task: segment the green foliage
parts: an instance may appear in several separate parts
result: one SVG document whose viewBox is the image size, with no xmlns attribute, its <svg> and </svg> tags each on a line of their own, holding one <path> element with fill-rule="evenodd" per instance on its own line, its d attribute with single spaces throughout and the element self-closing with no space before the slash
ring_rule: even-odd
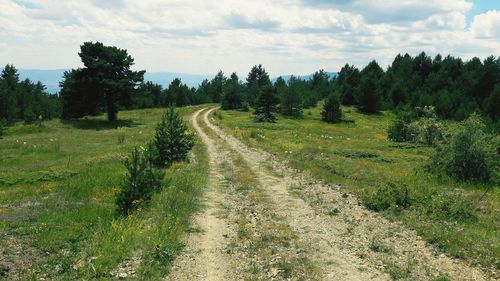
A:
<svg viewBox="0 0 500 281">
<path fill-rule="evenodd" d="M 447 128 L 443 123 L 437 119 L 434 107 L 430 106 L 426 106 L 421 109 L 418 107 L 420 118 L 417 118 L 416 116 L 412 111 L 408 112 L 404 111 L 400 112 L 388 129 L 388 139 L 397 142 L 408 142 L 424 144 L 430 146 L 434 146 L 441 142 L 445 141 Z"/>
<path fill-rule="evenodd" d="M 399 186 L 393 183 L 388 183 L 387 185 L 380 187 L 372 194 L 366 197 L 364 201 L 366 206 L 370 209 L 376 211 L 383 211 L 388 209 L 393 206 L 405 209 L 411 206 L 411 197 L 407 186 L 403 184 L 404 185 Z"/>
<path fill-rule="evenodd" d="M 380 67 L 376 61 L 371 61 L 361 72 L 361 79 L 358 87 L 357 96 L 356 95 L 358 109 L 363 112 L 368 113 L 375 113 L 379 111 L 382 99 L 382 90 L 380 85 L 384 72 Z"/>
<path fill-rule="evenodd" d="M 340 104 L 339 99 L 335 93 L 331 93 L 325 101 L 321 115 L 322 115 L 322 120 L 326 122 L 332 122 L 330 123 L 340 122 L 342 117 L 342 111 L 340 107 Z"/>
<path fill-rule="evenodd" d="M 415 138 L 413 131 L 411 127 L 411 122 L 416 118 L 412 112 L 402 111 L 397 114 L 397 116 L 391 124 L 388 129 L 388 139 L 392 141 L 399 142 L 413 142 Z"/>
<path fill-rule="evenodd" d="M 125 50 L 115 47 L 105 46 L 99 42 L 85 42 L 81 47 L 81 51 L 79 55 L 85 67 L 84 68 L 74 69 L 64 74 L 64 79 L 61 83 L 61 91 L 60 95 L 63 100 L 63 118 L 78 118 L 86 115 L 90 115 L 100 113 L 105 109 L 107 113 L 108 120 L 113 121 L 117 119 L 118 107 L 132 108 L 132 100 L 131 95 L 135 92 L 135 88 L 143 79 L 144 71 L 132 71 L 131 68 L 134 64 L 134 60 Z"/>
<path fill-rule="evenodd" d="M 255 104 L 254 120 L 257 122 L 275 122 L 276 118 L 274 114 L 276 111 L 276 106 L 279 101 L 276 95 L 274 87 L 268 85 L 263 88 L 260 92 Z"/>
<path fill-rule="evenodd" d="M 157 124 L 154 139 L 154 143 L 156 150 L 156 156 L 154 162 L 158 167 L 168 167 L 175 162 L 187 160 L 187 155 L 194 145 L 194 136 L 188 129 L 178 112 L 171 106 L 162 117 L 161 121 Z"/>
<path fill-rule="evenodd" d="M 16 68 L 12 65 L 6 65 L 0 77 L 0 119 L 4 119 L 10 124 L 18 120 L 22 120 L 27 124 L 33 123 L 40 114 L 45 119 L 49 119 L 60 116 L 60 107 L 58 95 L 51 95 L 45 92 L 45 86 L 39 82 L 34 83 L 28 79 L 19 82 L 19 75 Z"/>
<path fill-rule="evenodd" d="M 140 206 L 149 202 L 154 192 L 160 191 L 162 187 L 162 180 L 164 176 L 164 172 L 161 170 L 156 168 L 153 162 L 155 157 L 154 147 L 150 142 L 146 148 L 134 148 L 130 158 L 126 160 L 124 164 L 127 170 L 127 177 L 122 186 L 121 192 L 117 194 L 116 199 L 117 209 L 118 213 L 125 216 L 129 214 Z"/>
<path fill-rule="evenodd" d="M 221 107 L 223 110 L 238 109 L 243 109 L 243 105 L 244 101 L 242 93 L 242 86 L 236 73 L 233 73 L 229 79 L 224 86 L 224 91 L 222 95 L 221 102 Z M 247 106 L 248 109 L 248 103 Z"/>
<path fill-rule="evenodd" d="M 430 170 L 442 171 L 451 176 L 463 180 L 472 180 L 484 182 L 492 181 L 499 182 L 500 157 L 498 150 L 500 139 L 484 132 L 485 125 L 481 119 L 477 114 L 473 114 L 467 120 L 462 122 L 453 132 L 449 142 L 443 144 L 437 148 L 432 158 L 430 166 Z"/>
<path fill-rule="evenodd" d="M 268 74 L 263 66 L 260 64 L 252 67 L 246 79 L 246 85 L 245 83 L 247 94 L 247 100 L 251 106 L 255 105 L 257 100 L 261 94 L 262 90 L 267 86 L 272 85 Z"/>
<path fill-rule="evenodd" d="M 276 90 L 280 101 L 280 109 L 282 114 L 286 116 L 291 116 L 298 117 L 302 116 L 303 97 L 307 96 L 310 91 L 307 84 L 303 80 L 296 78 L 293 75 L 288 82 L 288 84 L 282 84 L 281 81 L 277 81 L 275 85 Z"/>
</svg>

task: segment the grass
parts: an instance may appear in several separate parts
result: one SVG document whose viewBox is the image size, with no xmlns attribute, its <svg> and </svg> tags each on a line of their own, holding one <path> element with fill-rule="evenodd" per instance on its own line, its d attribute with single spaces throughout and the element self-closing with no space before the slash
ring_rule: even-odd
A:
<svg viewBox="0 0 500 281">
<path fill-rule="evenodd" d="M 154 196 L 149 207 L 138 211 L 126 219 L 115 215 L 115 195 L 119 190 L 125 174 L 123 162 L 134 146 L 143 145 L 152 137 L 155 125 L 160 119 L 163 109 L 148 109 L 119 112 L 121 120 L 108 125 L 102 116 L 67 122 L 56 120 L 44 122 L 42 127 L 18 124 L 8 128 L 6 135 L 0 142 L 0 233 L 6 233 L 37 252 L 37 256 L 16 256 L 15 258 L 31 260 L 37 265 L 23 273 L 26 278 L 71 279 L 110 279 L 114 270 L 133 256 L 138 255 L 138 265 L 135 276 L 140 279 L 157 279 L 167 273 L 170 263 L 181 248 L 181 240 L 188 227 L 188 220 L 191 214 L 199 209 L 198 200 L 207 179 L 207 159 L 202 145 L 198 143 L 193 150 L 192 162 L 178 163 L 168 170 L 164 182 L 165 190 Z M 200 107 L 187 107 L 180 110 L 183 115 L 189 114 Z"/>
<path fill-rule="evenodd" d="M 280 115 L 276 123 L 256 123 L 252 121 L 252 112 L 228 111 L 218 111 L 216 122 L 229 132 L 242 140 L 247 144 L 273 153 L 282 159 L 288 161 L 289 165 L 303 171 L 312 177 L 319 178 L 330 183 L 340 184 L 366 202 L 372 199 L 378 190 L 389 185 L 408 187 L 408 194 L 411 204 L 404 209 L 393 206 L 382 212 L 388 219 L 401 221 L 416 231 L 439 250 L 452 256 L 466 259 L 475 264 L 498 269 L 500 265 L 500 190 L 495 188 L 480 202 L 480 198 L 488 186 L 471 182 L 461 182 L 424 172 L 422 168 L 428 161 L 432 148 L 419 145 L 392 142 L 387 140 L 387 128 L 395 116 L 386 111 L 376 115 L 365 115 L 357 112 L 353 107 L 343 107 L 344 119 L 352 121 L 335 124 L 327 124 L 320 120 L 321 107 L 309 109 L 302 119 L 288 119 Z"/>
</svg>

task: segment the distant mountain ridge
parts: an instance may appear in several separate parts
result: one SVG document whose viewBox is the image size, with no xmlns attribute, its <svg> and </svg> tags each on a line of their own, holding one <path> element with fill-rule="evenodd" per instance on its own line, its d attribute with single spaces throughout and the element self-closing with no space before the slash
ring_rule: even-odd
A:
<svg viewBox="0 0 500 281">
<path fill-rule="evenodd" d="M 55 93 L 59 92 L 59 82 L 62 81 L 64 72 L 70 69 L 39 70 L 37 69 L 18 69 L 19 75 L 21 80 L 28 79 L 35 82 L 39 81 L 47 87 L 47 91 L 51 93 Z M 176 78 L 180 78 L 182 82 L 191 87 L 197 87 L 203 80 L 208 79 L 208 80 L 212 79 L 215 75 L 192 74 L 184 73 L 162 72 L 146 72 L 144 79 L 161 85 L 165 88 Z M 312 79 L 313 74 L 308 75 L 293 75 L 306 80 Z M 330 78 L 336 77 L 338 73 L 334 72 L 326 72 Z M 282 77 L 286 82 L 290 79 L 292 75 L 283 75 Z M 273 82 L 276 81 L 277 77 L 272 79 Z"/>
</svg>

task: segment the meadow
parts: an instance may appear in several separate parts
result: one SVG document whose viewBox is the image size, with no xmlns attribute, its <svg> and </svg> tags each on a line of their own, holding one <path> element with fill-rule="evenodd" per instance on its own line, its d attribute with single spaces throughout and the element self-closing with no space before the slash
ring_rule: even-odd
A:
<svg viewBox="0 0 500 281">
<path fill-rule="evenodd" d="M 390 186 L 404 191 L 406 206 L 401 208 L 389 200 L 390 207 L 380 212 L 387 218 L 401 222 L 418 233 L 438 250 L 454 257 L 465 259 L 472 264 L 494 271 L 500 269 L 500 209 L 500 191 L 494 186 L 470 182 L 460 182 L 444 176 L 437 176 L 425 169 L 433 148 L 421 145 L 391 142 L 387 138 L 387 128 L 395 116 L 389 112 L 368 115 L 359 113 L 352 107 L 343 107 L 343 122 L 336 124 L 328 124 L 321 121 L 321 103 L 318 107 L 304 110 L 304 118 L 287 118 L 279 115 L 277 123 L 254 123 L 251 112 L 233 111 L 216 111 L 215 121 L 226 130 L 249 145 L 265 150 L 288 162 L 291 167 L 301 170 L 311 177 L 342 186 L 345 191 L 356 194 L 366 206 L 374 206 L 385 202 L 384 192 Z"/>
<path fill-rule="evenodd" d="M 162 193 L 154 195 L 148 208 L 141 209 L 126 218 L 116 215 L 115 194 L 119 191 L 126 172 L 123 162 L 135 146 L 143 146 L 152 137 L 155 126 L 165 109 L 146 109 L 120 112 L 118 121 L 108 122 L 104 116 L 91 117 L 70 121 L 54 120 L 43 122 L 42 126 L 17 124 L 9 128 L 0 143 L 0 235 L 2 239 L 0 246 L 0 277 L 6 273 L 19 279 L 102 279 L 132 275 L 140 279 L 157 279 L 168 272 L 171 261 L 182 247 L 181 240 L 185 233 L 189 231 L 189 217 L 200 208 L 198 201 L 207 180 L 207 161 L 203 145 L 197 143 L 191 154 L 189 162 L 175 164 L 167 170 Z M 184 117 L 200 107 L 186 107 L 179 110 Z"/>
</svg>

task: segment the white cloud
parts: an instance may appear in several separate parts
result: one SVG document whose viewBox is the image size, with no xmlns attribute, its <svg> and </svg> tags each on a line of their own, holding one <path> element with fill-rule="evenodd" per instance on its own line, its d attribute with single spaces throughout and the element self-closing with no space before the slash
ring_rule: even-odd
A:
<svg viewBox="0 0 500 281">
<path fill-rule="evenodd" d="M 493 38 L 500 39 L 500 11 L 488 11 L 488 12 L 475 16 L 473 22 L 471 26 L 471 30 L 476 38 Z"/>
<path fill-rule="evenodd" d="M 188 0 L 144 0 L 140 1 L 124 0 L 103 1 L 93 0 L 67 1 L 45 0 L 25 0 L 21 1 L 0 0 L 0 64 L 13 63 L 19 68 L 51 68 L 74 67 L 79 66 L 78 49 L 83 41 L 101 41 L 106 44 L 126 48 L 135 59 L 138 68 L 154 71 L 166 71 L 215 74 L 220 68 L 229 73 L 236 70 L 243 77 L 252 65 L 262 63 L 272 75 L 289 73 L 304 74 L 320 69 L 337 70 L 347 62 L 362 66 L 375 57 L 382 65 L 387 65 L 397 53 L 408 52 L 415 54 L 423 50 L 432 54 L 439 52 L 468 57 L 473 55 L 482 56 L 493 54 L 498 50 L 499 32 L 495 27 L 500 25 L 498 11 L 476 16 L 470 31 L 466 29 L 466 14 L 471 8 L 471 0 L 357 0 L 349 1 L 315 0 L 288 0 L 282 1 L 260 0 L 246 1 L 228 0 L 210 1 Z"/>
</svg>

